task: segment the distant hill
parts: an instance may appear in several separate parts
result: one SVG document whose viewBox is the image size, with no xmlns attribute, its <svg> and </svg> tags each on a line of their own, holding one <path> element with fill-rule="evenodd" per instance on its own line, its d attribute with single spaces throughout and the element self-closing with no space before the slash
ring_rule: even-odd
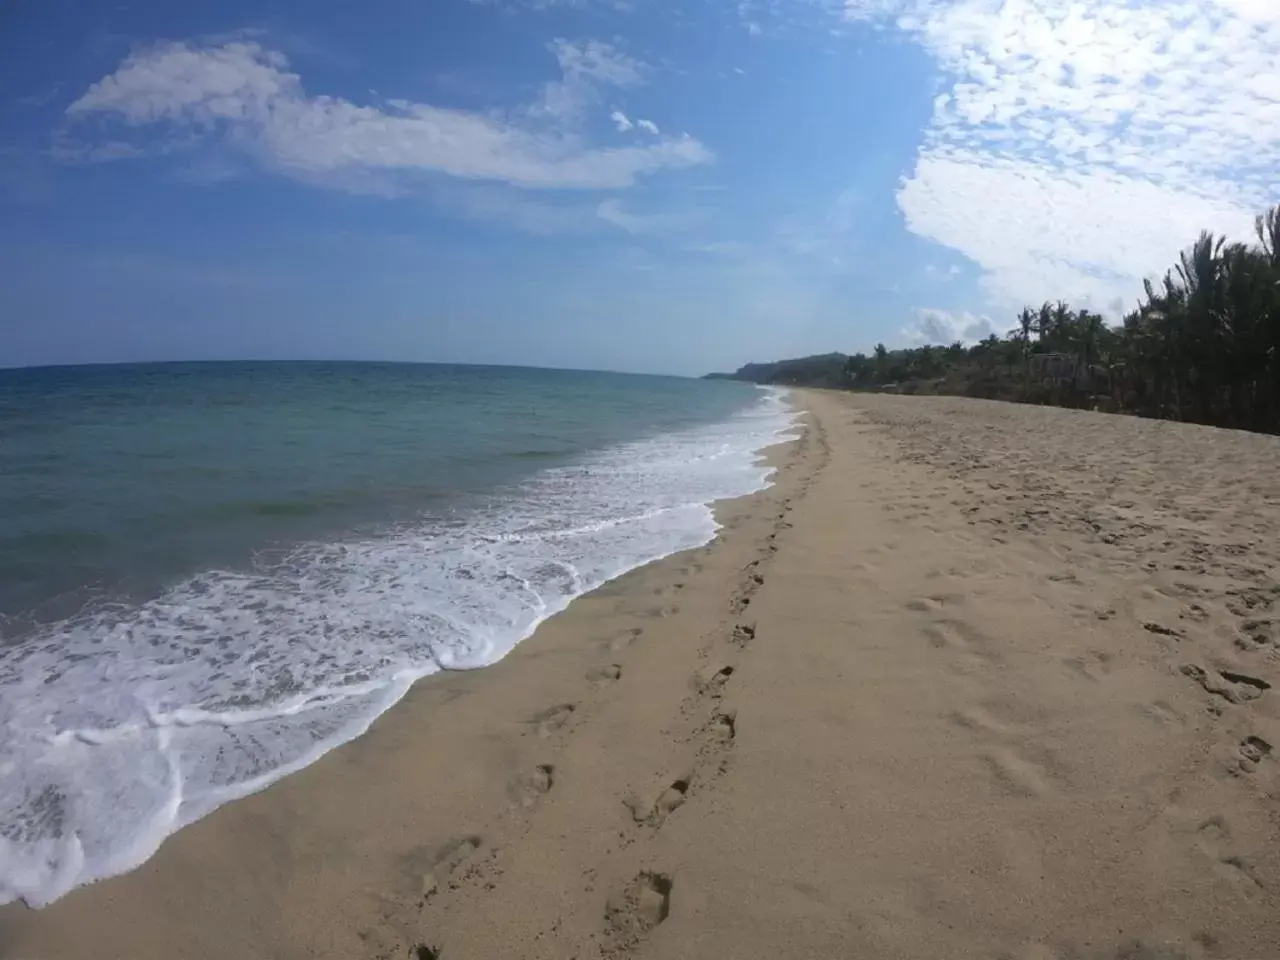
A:
<svg viewBox="0 0 1280 960">
<path fill-rule="evenodd" d="M 762 363 L 748 363 L 733 373 L 709 373 L 704 379 L 728 379 L 763 384 L 839 387 L 847 382 L 845 371 L 849 358 L 846 354 L 835 352 L 827 354 Z"/>
</svg>

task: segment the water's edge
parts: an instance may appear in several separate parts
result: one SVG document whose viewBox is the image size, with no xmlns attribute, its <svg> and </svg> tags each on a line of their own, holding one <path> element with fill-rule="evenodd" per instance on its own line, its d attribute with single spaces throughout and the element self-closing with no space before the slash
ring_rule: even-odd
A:
<svg viewBox="0 0 1280 960">
<path fill-rule="evenodd" d="M 485 643 L 458 656 L 435 653 L 413 666 L 360 683 L 348 684 L 330 700 L 322 687 L 299 697 L 296 710 L 305 730 L 309 711 L 319 717 L 314 727 L 328 731 L 290 760 L 254 776 L 220 784 L 210 774 L 204 794 L 189 790 L 179 763 L 184 736 L 208 726 L 219 727 L 225 737 L 234 736 L 240 723 L 252 738 L 257 725 L 294 719 L 285 711 L 265 719 L 252 710 L 177 710 L 152 717 L 154 744 L 168 769 L 153 771 L 146 767 L 155 757 L 125 754 L 123 760 L 137 759 L 141 768 L 136 776 L 170 783 L 168 800 L 119 847 L 86 851 L 76 829 L 54 839 L 0 836 L 0 904 L 19 899 L 34 907 L 46 906 L 78 886 L 126 873 L 146 862 L 169 836 L 224 804 L 255 793 L 319 760 L 323 755 L 365 734 L 377 719 L 401 700 L 416 681 L 444 670 L 474 669 L 498 662 L 547 620 L 566 609 L 573 601 L 640 567 L 713 541 L 721 527 L 715 516 L 715 504 L 759 493 L 772 485 L 777 468 L 763 465 L 769 449 L 798 437 L 798 410 L 785 391 L 770 391 L 784 406 L 783 417 L 752 451 L 752 467 L 758 469 L 753 487 L 670 509 L 682 515 L 683 523 L 667 532 L 668 541 L 658 550 L 617 555 L 612 566 L 588 568 L 591 576 L 556 585 L 559 590 L 535 592 L 537 607 L 502 644 Z M 122 736 L 139 737 L 137 729 L 90 727 L 58 734 L 67 750 L 90 751 Z M 126 794 L 126 803 L 137 799 Z"/>
</svg>

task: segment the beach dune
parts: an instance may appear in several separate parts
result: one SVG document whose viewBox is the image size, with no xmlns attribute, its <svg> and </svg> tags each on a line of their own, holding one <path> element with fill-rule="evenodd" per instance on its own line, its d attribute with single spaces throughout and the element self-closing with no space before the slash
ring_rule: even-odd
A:
<svg viewBox="0 0 1280 960">
<path fill-rule="evenodd" d="M 964 400 L 797 392 L 806 432 L 770 453 L 780 470 L 773 488 L 717 507 L 723 529 L 713 544 L 643 567 L 576 601 L 494 667 L 427 678 L 365 735 L 305 770 L 178 833 L 139 871 L 76 891 L 40 912 L 14 904 L 0 911 L 0 958 L 416 958 L 925 958 L 1261 958 L 1280 952 L 1280 765 L 1280 439 L 1200 427 L 1067 410 Z"/>
</svg>

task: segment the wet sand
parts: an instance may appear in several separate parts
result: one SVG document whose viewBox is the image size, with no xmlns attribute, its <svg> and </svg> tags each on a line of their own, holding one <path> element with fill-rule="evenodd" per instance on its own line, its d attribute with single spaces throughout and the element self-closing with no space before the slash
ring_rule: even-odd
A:
<svg viewBox="0 0 1280 960">
<path fill-rule="evenodd" d="M 960 400 L 803 392 L 805 437 L 773 450 L 779 482 L 767 492 L 718 506 L 724 530 L 713 544 L 644 567 L 575 602 L 496 666 L 426 679 L 364 736 L 303 771 L 178 833 L 139 871 L 77 891 L 45 910 L 0 909 L 0 958 L 105 958 L 659 958 L 1256 958 L 1280 955 L 1280 776 L 1272 747 L 1280 737 L 1280 533 L 1280 439 L 1091 413 Z"/>
</svg>

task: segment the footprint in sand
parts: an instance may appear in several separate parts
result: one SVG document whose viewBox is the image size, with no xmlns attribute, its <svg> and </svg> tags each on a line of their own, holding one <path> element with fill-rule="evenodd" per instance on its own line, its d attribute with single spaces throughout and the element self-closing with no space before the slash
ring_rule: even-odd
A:
<svg viewBox="0 0 1280 960">
<path fill-rule="evenodd" d="M 469 861 L 480 848 L 484 840 L 478 835 L 470 835 L 455 839 L 434 850 L 419 848 L 411 852 L 407 858 L 409 870 L 422 897 L 430 897 L 444 887 L 463 864 Z"/>
<path fill-rule="evenodd" d="M 698 692 L 705 695 L 719 696 L 724 685 L 734 672 L 734 667 L 730 665 L 718 664 L 711 664 L 694 677 L 694 685 Z"/>
<path fill-rule="evenodd" d="M 682 805 L 685 800 L 693 780 L 693 771 L 689 770 L 670 780 L 667 786 L 663 788 L 656 798 L 648 802 L 644 802 L 634 797 L 628 798 L 624 802 L 631 812 L 633 819 L 638 823 L 647 824 L 656 828 L 675 810 Z"/>
<path fill-rule="evenodd" d="M 1244 760 L 1254 767 L 1270 756 L 1273 748 L 1269 742 L 1259 737 L 1250 735 L 1239 744 L 1239 751 Z"/>
<path fill-rule="evenodd" d="M 534 728 L 539 736 L 545 738 L 549 737 L 559 730 L 569 721 L 576 709 L 575 705 L 570 703 L 563 703 L 548 708 L 534 715 L 529 722 Z"/>
<path fill-rule="evenodd" d="M 672 616 L 679 612 L 679 606 L 674 604 L 666 604 L 668 605 L 653 606 L 645 610 L 644 615 L 649 618 L 667 618 Z"/>
<path fill-rule="evenodd" d="M 1268 682 L 1252 676 L 1227 670 L 1217 672 L 1203 668 L 1195 664 L 1185 664 L 1180 668 L 1180 672 L 1195 682 L 1208 692 L 1224 699 L 1233 704 L 1240 704 L 1259 698 L 1271 686 Z"/>
<path fill-rule="evenodd" d="M 1100 682 L 1106 679 L 1111 672 L 1112 655 L 1104 651 L 1091 651 L 1081 656 L 1063 658 L 1063 662 L 1069 669 L 1094 682 Z"/>
<path fill-rule="evenodd" d="M 617 681 L 622 676 L 622 667 L 618 664 L 606 664 L 592 669 L 587 673 L 586 678 L 593 686 L 602 687 Z"/>
<path fill-rule="evenodd" d="M 686 775 L 671 782 L 655 802 L 652 810 L 651 821 L 656 827 L 673 811 L 683 804 L 691 783 L 691 776 Z"/>
<path fill-rule="evenodd" d="M 1157 700 L 1152 702 L 1136 705 L 1137 710 L 1153 722 L 1159 725 L 1170 725 L 1181 726 L 1185 723 L 1183 717 L 1167 703 L 1161 700 Z"/>
<path fill-rule="evenodd" d="M 1001 655 L 993 646 L 992 638 L 966 621 L 959 619 L 939 618 L 924 626 L 921 632 L 935 649 L 951 651 L 963 655 L 961 663 L 978 668 L 1001 662 Z"/>
<path fill-rule="evenodd" d="M 674 886 L 672 878 L 664 873 L 642 871 L 621 891 L 609 898 L 604 915 L 605 933 L 615 949 L 625 949 L 638 943 L 669 916 L 672 891 Z"/>
<path fill-rule="evenodd" d="M 997 748 L 983 753 L 983 758 L 994 778 L 1000 786 L 1017 795 L 1029 797 L 1045 797 L 1051 794 L 1053 790 L 1042 770 L 1034 763 L 1009 749 Z"/>
<path fill-rule="evenodd" d="M 1190 603 L 1182 608 L 1178 615 L 1180 619 L 1187 620 L 1198 623 L 1203 623 L 1209 620 L 1211 616 L 1210 612 L 1199 603 Z"/>
<path fill-rule="evenodd" d="M 977 733 L 984 733 L 1002 737 L 1008 736 L 1016 732 L 1013 728 L 998 720 L 981 708 L 976 706 L 957 710 L 950 715 L 951 722 L 964 729 Z"/>
<path fill-rule="evenodd" d="M 1265 587 L 1241 587 L 1227 589 L 1228 598 L 1226 604 L 1229 610 L 1238 617 L 1246 618 L 1253 617 L 1269 612 L 1280 597 L 1280 584 L 1275 584 Z"/>
<path fill-rule="evenodd" d="M 959 625 L 950 621 L 940 621 L 923 627 L 924 634 L 935 648 L 942 649 L 969 650 L 969 645 Z"/>
<path fill-rule="evenodd" d="M 1194 584 L 1180 581 L 1176 581 L 1172 583 L 1166 583 L 1156 586 L 1155 592 L 1166 597 L 1180 600 L 1203 595 L 1205 591 L 1200 587 Z"/>
<path fill-rule="evenodd" d="M 613 637 L 609 640 L 607 646 L 610 651 L 616 652 L 629 646 L 644 633 L 643 628 L 635 627 L 624 631 Z"/>
<path fill-rule="evenodd" d="M 714 740 L 720 742 L 732 742 L 736 736 L 737 711 L 727 711 L 722 713 L 718 713 L 713 716 L 707 727 L 708 734 Z"/>
<path fill-rule="evenodd" d="M 755 626 L 750 624 L 738 624 L 733 627 L 731 637 L 731 641 L 740 647 L 744 647 L 750 643 L 755 637 Z"/>
<path fill-rule="evenodd" d="M 513 806 L 526 810 L 532 809 L 544 795 L 551 790 L 555 782 L 555 767 L 549 764 L 539 764 L 531 773 L 514 778 L 508 785 L 508 796 Z"/>
<path fill-rule="evenodd" d="M 1280 620 L 1268 618 L 1246 619 L 1239 624 L 1239 634 L 1234 643 L 1239 649 L 1252 652 L 1261 649 L 1276 648 L 1280 639 Z"/>
<path fill-rule="evenodd" d="M 1169 627 L 1154 621 L 1147 621 L 1142 624 L 1144 630 L 1150 633 L 1160 636 L 1168 637 L 1176 641 L 1180 641 L 1184 638 L 1185 634 L 1178 629 Z"/>
<path fill-rule="evenodd" d="M 1233 851 L 1231 833 L 1224 816 L 1217 815 L 1203 821 L 1197 829 L 1196 844 L 1205 855 L 1216 861 L 1221 871 L 1234 880 L 1252 888 L 1262 888 L 1262 884 L 1247 858 Z"/>
</svg>

